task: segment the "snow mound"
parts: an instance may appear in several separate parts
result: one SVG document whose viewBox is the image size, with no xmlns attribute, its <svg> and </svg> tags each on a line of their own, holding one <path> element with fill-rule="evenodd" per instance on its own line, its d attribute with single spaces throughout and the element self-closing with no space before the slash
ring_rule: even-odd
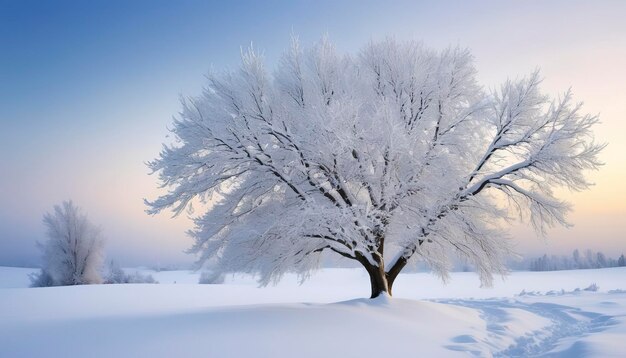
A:
<svg viewBox="0 0 626 358">
<path fill-rule="evenodd" d="M 389 354 L 402 354 L 414 350 L 417 344 L 423 355 L 441 357 L 459 354 L 447 347 L 461 341 L 466 345 L 485 339 L 485 324 L 475 309 L 446 304 L 381 297 L 374 300 L 364 299 L 328 304 L 310 304 L 294 303 L 229 306 L 211 305 L 214 300 L 213 290 L 196 290 L 205 286 L 162 285 L 113 285 L 4 290 L 0 302 L 0 356 L 131 357 L 169 357 L 173 356 L 196 357 L 291 357 L 350 356 L 385 356 Z"/>
</svg>

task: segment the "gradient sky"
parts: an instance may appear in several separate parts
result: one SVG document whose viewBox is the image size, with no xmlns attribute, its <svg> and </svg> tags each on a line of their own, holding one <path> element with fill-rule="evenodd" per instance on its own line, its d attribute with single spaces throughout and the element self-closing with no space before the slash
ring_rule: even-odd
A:
<svg viewBox="0 0 626 358">
<path fill-rule="evenodd" d="M 193 259 L 182 252 L 192 243 L 183 232 L 191 225 L 187 218 L 171 219 L 167 213 L 152 217 L 145 214 L 142 199 L 156 197 L 156 178 L 149 175 L 144 162 L 155 158 L 167 134 L 166 127 L 178 110 L 179 95 L 198 95 L 208 69 L 236 68 L 241 46 L 253 45 L 264 50 L 268 65 L 272 68 L 294 32 L 306 46 L 327 32 L 341 52 L 354 52 L 370 39 L 390 35 L 400 39 L 418 39 L 437 49 L 455 43 L 473 49 L 481 83 L 489 87 L 541 68 L 546 92 L 556 95 L 572 86 L 576 99 L 585 102 L 585 111 L 600 114 L 603 123 L 596 128 L 596 139 L 610 144 L 601 157 L 607 164 L 598 172 L 589 175 L 597 185 L 588 192 L 561 194 L 576 205 L 570 218 L 575 228 L 552 230 L 544 241 L 522 226 L 513 229 L 520 253 L 568 253 L 575 248 L 601 250 L 613 257 L 626 250 L 626 31 L 625 1 L 440 1 L 436 5 L 415 1 L 380 2 L 366 1 L 226 1 L 212 3 L 208 1 L 0 1 L 0 265 L 35 265 L 40 260 L 34 243 L 43 238 L 42 214 L 69 197 L 85 209 L 92 221 L 104 228 L 108 256 L 124 265 L 181 264 Z"/>
</svg>

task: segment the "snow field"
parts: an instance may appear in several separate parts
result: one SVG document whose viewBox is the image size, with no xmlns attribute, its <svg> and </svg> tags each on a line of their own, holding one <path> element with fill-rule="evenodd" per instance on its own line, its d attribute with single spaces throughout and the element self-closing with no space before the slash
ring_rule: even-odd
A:
<svg viewBox="0 0 626 358">
<path fill-rule="evenodd" d="M 172 357 L 306 357 L 416 355 L 428 357 L 524 357 L 528 356 L 617 357 L 626 349 L 626 292 L 616 291 L 626 288 L 623 269 L 546 272 L 516 272 L 490 289 L 478 289 L 478 278 L 468 273 L 454 273 L 447 287 L 426 273 L 411 273 L 400 276 L 394 298 L 364 299 L 369 289 L 366 274 L 358 269 L 324 269 L 300 286 L 295 276 L 288 275 L 276 286 L 258 288 L 251 276 L 230 276 L 223 285 L 193 285 L 199 274 L 185 271 L 139 271 L 152 274 L 161 284 L 98 285 L 42 288 L 12 288 L 25 281 L 18 276 L 28 275 L 29 269 L 0 268 L 0 308 L 0 357 Z M 599 292 L 572 291 L 576 288 L 585 288 L 592 283 L 599 285 Z M 522 291 L 540 291 L 534 295 L 514 296 Z M 546 295 L 549 290 L 560 293 Z"/>
</svg>

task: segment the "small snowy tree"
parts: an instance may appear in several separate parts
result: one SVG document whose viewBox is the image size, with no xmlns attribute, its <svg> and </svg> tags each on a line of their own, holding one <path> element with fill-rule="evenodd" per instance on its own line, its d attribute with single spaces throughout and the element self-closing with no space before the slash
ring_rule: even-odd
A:
<svg viewBox="0 0 626 358">
<path fill-rule="evenodd" d="M 208 86 L 200 96 L 182 100 L 182 110 L 171 128 L 177 143 L 164 147 L 158 158 L 148 164 L 169 192 L 148 204 L 151 215 L 171 207 L 177 216 L 197 200 L 207 205 L 207 212 L 195 219 L 195 229 L 188 233 L 196 240 L 190 252 L 198 254 L 198 264 L 214 258 L 220 270 L 259 273 L 263 285 L 290 271 L 306 276 L 319 265 L 321 252 L 332 252 L 360 263 L 370 275 L 371 297 L 391 292 L 395 278 L 409 262 L 423 261 L 445 279 L 456 254 L 475 268 L 484 284 L 490 284 L 493 273 L 505 274 L 504 258 L 511 252 L 502 224 L 517 216 L 529 220 L 540 234 L 553 225 L 567 225 L 565 215 L 570 206 L 554 197 L 554 187 L 582 190 L 589 186 L 582 171 L 599 167 L 597 156 L 603 145 L 593 144 L 592 128 L 598 117 L 581 113 L 581 105 L 573 102 L 570 91 L 555 100 L 540 92 L 540 74 L 506 83 L 489 92 L 477 85 L 471 52 L 460 47 L 434 51 L 414 42 L 400 43 L 390 39 L 367 44 L 356 56 L 340 55 L 328 40 L 324 39 L 306 51 L 295 39 L 273 75 L 267 72 L 260 55 L 252 50 L 242 54 L 242 66 L 236 71 L 208 75 Z"/>
<path fill-rule="evenodd" d="M 52 286 L 102 283 L 101 271 L 103 262 L 103 241 L 100 235 L 100 229 L 92 224 L 82 212 L 80 208 L 74 205 L 72 201 L 65 201 L 60 205 L 56 205 L 53 212 L 45 214 L 43 220 L 47 230 L 47 241 L 39 245 L 43 252 L 43 263 L 41 273 L 33 279 L 33 286 L 51 285 Z"/>
<path fill-rule="evenodd" d="M 123 270 L 116 261 L 111 260 L 108 266 L 106 276 L 103 283 L 109 284 L 126 283 L 127 279 L 127 276 Z"/>
</svg>

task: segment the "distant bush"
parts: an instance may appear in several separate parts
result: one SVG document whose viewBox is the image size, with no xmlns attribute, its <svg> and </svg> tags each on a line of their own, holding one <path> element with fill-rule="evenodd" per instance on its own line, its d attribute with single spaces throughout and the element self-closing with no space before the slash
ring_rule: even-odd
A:
<svg viewBox="0 0 626 358">
<path fill-rule="evenodd" d="M 156 281 L 152 275 L 148 274 L 142 274 L 138 272 L 134 272 L 134 273 L 126 275 L 126 282 L 123 283 L 146 283 L 155 284 L 159 282 L 157 281 Z"/>
<path fill-rule="evenodd" d="M 225 278 L 223 273 L 217 273 L 213 271 L 203 271 L 200 276 L 198 284 L 221 284 L 223 283 Z"/>
<path fill-rule="evenodd" d="M 158 265 L 154 265 L 148 266 L 148 268 L 155 271 L 156 272 L 166 271 L 170 271 L 187 270 L 188 266 L 177 264 L 165 264 L 167 265 L 160 264 L 156 264 Z"/>
<path fill-rule="evenodd" d="M 43 269 L 39 272 L 33 273 L 29 275 L 29 277 L 31 281 L 31 287 L 46 287 L 55 286 L 54 281 L 52 277 L 48 272 Z"/>
<path fill-rule="evenodd" d="M 591 292 L 595 292 L 599 291 L 599 287 L 596 283 L 592 283 L 587 287 L 583 289 L 579 288 L 575 288 L 574 290 L 568 291 L 563 290 L 565 289 L 557 290 L 553 290 L 543 293 L 539 291 L 527 291 L 524 289 L 516 296 L 559 296 L 569 294 L 579 294 L 584 291 Z M 607 293 L 621 293 L 626 292 L 621 290 L 612 290 Z"/>
<path fill-rule="evenodd" d="M 149 283 L 154 284 L 158 283 L 151 274 L 143 274 L 136 272 L 129 274 L 125 273 L 114 261 L 110 261 L 108 272 L 104 284 L 116 284 L 139 283 Z"/>
</svg>

